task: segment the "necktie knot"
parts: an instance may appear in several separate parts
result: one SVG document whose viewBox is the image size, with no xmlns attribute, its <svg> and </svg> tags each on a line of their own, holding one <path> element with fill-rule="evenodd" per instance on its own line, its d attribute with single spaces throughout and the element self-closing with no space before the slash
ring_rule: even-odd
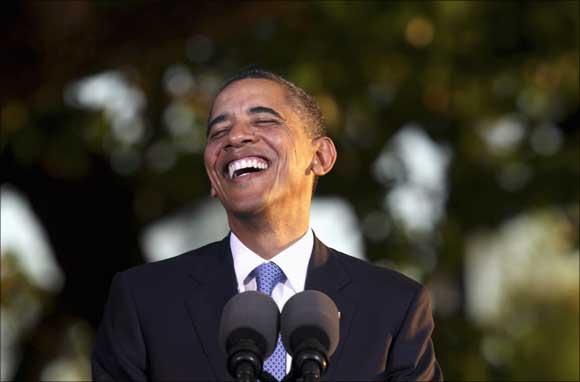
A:
<svg viewBox="0 0 580 382">
<path fill-rule="evenodd" d="M 254 269 L 257 285 L 257 290 L 266 294 L 271 295 L 272 291 L 277 284 L 284 281 L 285 277 L 284 272 L 280 269 L 278 265 L 272 262 L 268 262 L 260 265 Z"/>
</svg>

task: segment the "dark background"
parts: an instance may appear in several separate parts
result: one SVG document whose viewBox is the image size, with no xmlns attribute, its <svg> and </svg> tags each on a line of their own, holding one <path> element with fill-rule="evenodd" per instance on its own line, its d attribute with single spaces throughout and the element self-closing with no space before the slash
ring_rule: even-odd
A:
<svg viewBox="0 0 580 382">
<path fill-rule="evenodd" d="M 1 185 L 24 198 L 43 229 L 64 282 L 54 289 L 41 287 L 30 278 L 21 254 L 3 238 L 1 272 L 2 350 L 10 352 L 2 361 L 3 380 L 89 379 L 88 356 L 113 274 L 146 260 L 140 235 L 161 219 L 206 201 L 209 190 L 203 167 L 202 153 L 208 106 L 219 84 L 242 67 L 257 65 L 276 71 L 313 94 L 320 102 L 340 155 L 334 171 L 319 182 L 317 196 L 345 199 L 356 215 L 368 261 L 398 269 L 428 285 L 434 300 L 436 352 L 448 380 L 578 379 L 578 316 L 579 76 L 578 71 L 579 3 L 575 1 L 526 2 L 458 1 L 434 2 L 178 2 L 137 1 L 95 2 L 12 2 L 0 5 L 1 88 Z M 417 181 L 406 160 L 419 152 L 403 153 L 398 145 L 406 135 L 438 149 L 448 160 L 439 183 Z M 389 197 L 394 190 L 436 212 L 428 225 L 418 209 L 414 225 Z M 26 230 L 3 217 L 1 230 Z M 478 306 L 492 306 L 493 315 L 478 318 Z"/>
</svg>

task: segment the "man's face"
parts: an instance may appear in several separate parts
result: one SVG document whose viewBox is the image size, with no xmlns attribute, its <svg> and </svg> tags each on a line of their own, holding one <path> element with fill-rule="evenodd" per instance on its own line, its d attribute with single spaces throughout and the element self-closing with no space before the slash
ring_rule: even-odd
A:
<svg viewBox="0 0 580 382">
<path fill-rule="evenodd" d="M 312 189 L 313 175 L 311 169 L 315 154 L 315 149 L 311 139 L 307 134 L 303 122 L 294 110 L 288 99 L 286 89 L 277 83 L 266 79 L 244 79 L 233 83 L 223 90 L 216 99 L 210 116 L 208 139 L 204 154 L 205 167 L 212 186 L 212 194 L 218 197 L 229 214 L 240 215 L 249 215 L 264 212 L 269 208 L 296 208 L 298 203 L 309 203 Z"/>
</svg>

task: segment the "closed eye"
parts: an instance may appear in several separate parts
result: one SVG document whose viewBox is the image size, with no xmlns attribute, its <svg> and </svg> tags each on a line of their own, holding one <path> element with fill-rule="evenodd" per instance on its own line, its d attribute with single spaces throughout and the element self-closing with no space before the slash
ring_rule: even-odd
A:
<svg viewBox="0 0 580 382">
<path fill-rule="evenodd" d="M 275 120 L 258 120 L 254 122 L 254 123 L 258 125 L 264 125 L 279 124 L 279 121 Z"/>
<path fill-rule="evenodd" d="M 221 137 L 226 133 L 227 129 L 221 129 L 219 130 L 214 131 L 210 134 L 209 138 L 212 139 L 220 138 Z"/>
</svg>

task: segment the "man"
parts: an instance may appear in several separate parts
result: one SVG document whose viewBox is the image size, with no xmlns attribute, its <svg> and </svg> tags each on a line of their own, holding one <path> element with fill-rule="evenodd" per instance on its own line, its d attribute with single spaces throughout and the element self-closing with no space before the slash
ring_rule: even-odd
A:
<svg viewBox="0 0 580 382">
<path fill-rule="evenodd" d="M 226 361 L 217 341 L 218 324 L 223 306 L 236 293 L 248 290 L 264 291 L 263 270 L 270 276 L 276 272 L 279 277 L 268 292 L 280 307 L 293 295 L 306 289 L 320 290 L 332 298 L 340 312 L 340 341 L 324 376 L 325 380 L 384 380 L 401 381 L 442 379 L 431 341 L 433 322 L 428 294 L 422 286 L 394 271 L 373 266 L 327 247 L 316 238 L 308 225 L 312 193 L 317 179 L 332 170 L 337 154 L 333 142 L 324 132 L 321 113 L 315 101 L 301 89 L 271 72 L 250 69 L 227 82 L 217 95 L 210 111 L 207 142 L 204 154 L 205 167 L 211 184 L 211 194 L 219 199 L 226 210 L 231 233 L 225 239 L 171 259 L 145 265 L 117 274 L 112 284 L 104 318 L 96 340 L 93 357 L 93 377 L 97 380 L 228 380 Z M 266 364 L 264 369 L 279 379 L 290 369 L 291 360 L 280 343 Z"/>
</svg>

